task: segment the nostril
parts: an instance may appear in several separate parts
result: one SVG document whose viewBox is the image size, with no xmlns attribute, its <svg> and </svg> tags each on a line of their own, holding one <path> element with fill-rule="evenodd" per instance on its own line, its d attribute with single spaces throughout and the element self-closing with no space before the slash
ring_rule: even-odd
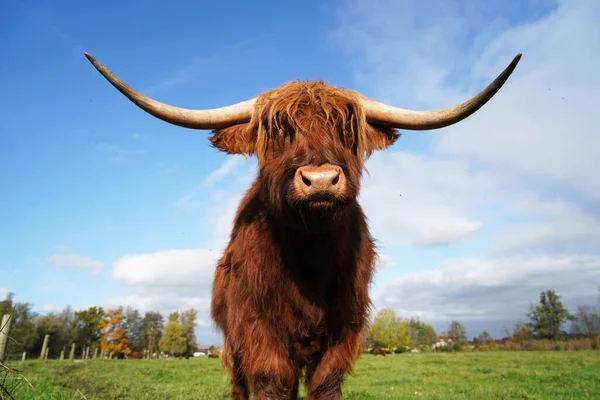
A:
<svg viewBox="0 0 600 400">
<path fill-rule="evenodd" d="M 302 179 L 302 182 L 307 186 L 311 186 L 312 182 L 303 175 L 301 175 Z"/>
<path fill-rule="evenodd" d="M 306 194 L 314 192 L 336 192 L 340 190 L 340 186 L 345 182 L 342 170 L 339 168 L 334 168 L 330 166 L 321 166 L 317 167 L 312 166 L 305 168 L 299 168 L 296 173 L 294 180 L 294 185 L 300 190 Z"/>
</svg>

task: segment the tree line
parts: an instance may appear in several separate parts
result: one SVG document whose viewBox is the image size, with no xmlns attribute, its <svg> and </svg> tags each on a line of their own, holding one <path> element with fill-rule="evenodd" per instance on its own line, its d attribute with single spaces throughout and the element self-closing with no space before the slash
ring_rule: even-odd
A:
<svg viewBox="0 0 600 400">
<path fill-rule="evenodd" d="M 114 357 L 121 358 L 131 356 L 157 357 L 159 353 L 177 356 L 182 355 L 188 357 L 195 352 L 197 345 L 194 330 L 196 326 L 197 312 L 194 308 L 171 313 L 166 322 L 160 312 L 149 311 L 142 314 L 135 308 L 121 306 L 109 309 L 94 306 L 84 310 L 75 311 L 69 306 L 58 312 L 51 312 L 43 315 L 32 311 L 31 303 L 15 301 L 13 293 L 8 293 L 5 299 L 0 302 L 0 320 L 4 314 L 11 314 L 11 324 L 8 342 L 3 361 L 21 358 L 24 352 L 30 358 L 43 358 L 56 359 L 63 358 Z"/>
<path fill-rule="evenodd" d="M 487 329 L 469 341 L 464 324 L 455 320 L 450 322 L 447 330 L 441 331 L 439 335 L 433 327 L 415 318 L 406 319 L 399 316 L 390 308 L 381 309 L 375 317 L 370 327 L 369 334 L 363 342 L 363 352 L 372 352 L 376 349 L 398 353 L 411 351 L 502 350 L 573 349 L 600 349 L 600 287 L 598 287 L 598 305 L 580 305 L 574 314 L 569 313 L 564 307 L 559 295 L 552 288 L 541 292 L 537 303 L 531 305 L 526 320 L 518 319 L 512 328 L 504 328 L 506 336 L 498 340 L 494 340 Z"/>
<path fill-rule="evenodd" d="M 87 358 L 91 354 L 107 357 L 126 357 L 131 355 L 139 357 L 156 357 L 161 353 L 176 356 L 189 356 L 195 352 L 197 345 L 194 331 L 198 312 L 193 308 L 170 314 L 166 322 L 159 312 L 149 311 L 142 314 L 136 309 L 128 306 L 109 309 L 94 306 L 84 310 L 74 311 L 69 306 L 58 312 L 51 312 L 44 315 L 33 312 L 30 303 L 15 301 L 13 293 L 8 293 L 4 301 L 0 301 L 0 317 L 6 314 L 12 314 L 10 336 L 4 359 L 19 359 L 25 352 L 28 358 Z M 382 348 L 389 352 L 420 351 L 451 351 L 463 349 L 504 349 L 573 348 L 569 345 L 559 345 L 556 341 L 585 340 L 573 346 L 600 348 L 600 287 L 597 305 L 582 305 L 572 316 L 564 307 L 557 292 L 550 289 L 540 293 L 538 302 L 531 305 L 525 321 L 518 319 L 511 329 L 505 328 L 506 337 L 495 341 L 487 330 L 468 341 L 466 328 L 458 321 L 451 321 L 447 330 L 437 333 L 432 326 L 416 318 L 406 319 L 399 316 L 391 309 L 383 309 L 377 314 L 363 343 L 363 351 L 372 351 L 376 348 Z M 570 324 L 569 332 L 562 329 Z"/>
</svg>

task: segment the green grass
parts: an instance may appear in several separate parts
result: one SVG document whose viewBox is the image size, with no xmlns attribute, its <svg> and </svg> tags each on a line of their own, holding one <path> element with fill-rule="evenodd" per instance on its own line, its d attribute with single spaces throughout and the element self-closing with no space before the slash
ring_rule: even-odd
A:
<svg viewBox="0 0 600 400">
<path fill-rule="evenodd" d="M 389 355 L 385 358 L 363 354 L 356 367 L 355 375 L 347 379 L 343 389 L 343 399 L 584 399 L 600 399 L 600 351 L 553 352 L 513 352 L 406 354 Z M 195 359 L 125 360 L 89 360 L 85 362 L 53 361 L 31 361 L 15 365 L 30 381 L 34 388 L 24 384 L 19 385 L 13 397 L 20 399 L 216 399 L 227 398 L 228 387 L 218 360 L 203 357 Z"/>
</svg>

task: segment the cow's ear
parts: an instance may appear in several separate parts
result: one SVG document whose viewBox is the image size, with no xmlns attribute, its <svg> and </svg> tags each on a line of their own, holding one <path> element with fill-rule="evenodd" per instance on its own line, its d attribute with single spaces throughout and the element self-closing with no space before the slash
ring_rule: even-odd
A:
<svg viewBox="0 0 600 400">
<path fill-rule="evenodd" d="M 390 146 L 401 136 L 397 129 L 384 126 L 378 126 L 369 124 L 367 128 L 367 142 L 365 148 L 367 155 L 371 155 L 375 150 L 386 150 Z"/>
<path fill-rule="evenodd" d="M 242 154 L 247 156 L 253 154 L 255 150 L 255 136 L 253 133 L 249 123 L 241 124 L 213 131 L 210 140 L 214 147 L 228 154 Z"/>
</svg>

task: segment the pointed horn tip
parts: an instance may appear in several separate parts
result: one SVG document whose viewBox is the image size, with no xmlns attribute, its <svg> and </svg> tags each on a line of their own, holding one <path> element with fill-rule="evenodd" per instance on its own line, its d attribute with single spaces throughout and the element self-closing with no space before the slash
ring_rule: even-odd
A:
<svg viewBox="0 0 600 400">
<path fill-rule="evenodd" d="M 513 59 L 507 68 L 511 70 L 514 69 L 521 59 L 522 57 L 522 53 L 519 52 Z"/>
<path fill-rule="evenodd" d="M 513 59 L 510 63 L 501 74 L 497 77 L 496 82 L 500 82 L 504 83 L 513 72 L 518 64 L 522 57 L 522 53 L 519 52 Z"/>
<path fill-rule="evenodd" d="M 98 69 L 97 65 L 98 63 L 98 62 L 90 53 L 86 52 L 84 52 L 85 57 Z"/>
<path fill-rule="evenodd" d="M 519 62 L 522 57 L 522 53 L 520 52 L 514 57 L 513 61 L 515 64 Z"/>
</svg>

